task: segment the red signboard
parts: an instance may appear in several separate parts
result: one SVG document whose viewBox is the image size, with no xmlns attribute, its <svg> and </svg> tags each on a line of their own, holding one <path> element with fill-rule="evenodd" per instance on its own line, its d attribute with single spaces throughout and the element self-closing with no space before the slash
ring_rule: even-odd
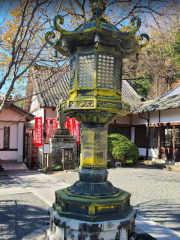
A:
<svg viewBox="0 0 180 240">
<path fill-rule="evenodd" d="M 35 143 L 36 147 L 38 147 L 42 146 L 42 117 L 36 117 L 35 120 Z"/>
<path fill-rule="evenodd" d="M 64 128 L 67 128 L 67 121 L 64 125 Z"/>
<path fill-rule="evenodd" d="M 64 127 L 68 129 L 69 131 L 70 129 L 70 135 L 74 136 L 72 137 L 75 138 L 77 139 L 77 144 L 80 144 L 80 124 L 75 118 L 71 118 L 67 117 L 67 121 L 64 125 Z"/>
<path fill-rule="evenodd" d="M 50 118 L 46 119 L 46 143 L 49 143 L 50 133 Z"/>
<path fill-rule="evenodd" d="M 52 135 L 55 135 L 57 126 L 57 122 L 55 118 L 53 119 L 52 120 Z"/>
</svg>

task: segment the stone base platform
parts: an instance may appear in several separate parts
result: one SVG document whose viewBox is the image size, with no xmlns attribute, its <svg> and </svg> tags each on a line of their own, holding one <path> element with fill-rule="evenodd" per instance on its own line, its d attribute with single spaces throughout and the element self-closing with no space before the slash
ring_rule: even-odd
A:
<svg viewBox="0 0 180 240">
<path fill-rule="evenodd" d="M 135 232 L 135 222 L 136 212 L 134 209 L 126 218 L 118 220 L 114 220 L 98 222 L 94 223 L 81 221 L 68 218 L 64 218 L 60 217 L 50 208 L 49 210 L 50 214 L 50 226 L 48 227 L 46 226 L 24 237 L 22 240 L 137 240 L 138 235 Z"/>
<path fill-rule="evenodd" d="M 135 220 L 136 212 L 134 209 L 125 219 L 96 222 L 92 223 L 93 222 L 88 222 L 71 219 L 59 217 L 53 210 L 52 208 L 49 209 L 50 215 L 50 227 L 46 233 L 45 240 L 137 240 L 137 235 L 135 232 Z"/>
</svg>

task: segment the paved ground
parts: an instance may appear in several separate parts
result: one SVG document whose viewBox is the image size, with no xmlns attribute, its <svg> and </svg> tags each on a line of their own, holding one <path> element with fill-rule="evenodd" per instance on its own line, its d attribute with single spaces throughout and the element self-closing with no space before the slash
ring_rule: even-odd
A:
<svg viewBox="0 0 180 240">
<path fill-rule="evenodd" d="M 0 239 L 5 240 L 20 240 L 24 236 L 37 229 L 49 223 L 49 217 L 47 213 L 47 210 L 50 206 L 32 193 L 23 193 L 21 194 L 15 194 L 1 195 L 0 198 Z"/>
<path fill-rule="evenodd" d="M 108 170 L 109 174 L 108 179 L 117 187 L 127 191 L 132 194 L 131 203 L 138 212 L 141 215 L 162 225 L 180 232 L 180 173 L 148 167 L 138 167 L 136 168 L 117 168 Z M 50 175 L 60 181 L 62 181 L 71 184 L 75 182 L 78 178 L 78 173 L 61 173 Z"/>
<path fill-rule="evenodd" d="M 41 227 L 49 223 L 48 208 L 51 206 L 55 199 L 55 194 L 53 193 L 57 190 L 68 186 L 66 183 L 62 183 L 55 179 L 44 174 L 34 171 L 28 171 L 26 172 L 9 172 L 9 174 L 6 174 L 7 172 L 0 173 L 0 240 L 21 240 L 24 236 Z"/>
<path fill-rule="evenodd" d="M 23 173 L 11 173 L 5 176 L 0 175 L 0 214 L 3 218 L 0 217 L 0 239 L 11 240 L 18 240 L 35 229 L 46 224 L 49 218 L 47 214 L 47 209 L 54 201 L 54 191 L 61 188 L 67 187 L 67 184 L 73 184 L 78 178 L 78 173 L 67 173 L 43 174 L 31 171 Z M 147 167 L 138 167 L 136 168 L 118 168 L 109 170 L 109 179 L 115 186 L 131 192 L 132 196 L 131 200 L 131 204 L 137 209 L 139 214 L 162 225 L 180 232 L 180 173 Z M 166 239 L 170 240 L 170 238 L 159 238 L 163 240 Z"/>
</svg>

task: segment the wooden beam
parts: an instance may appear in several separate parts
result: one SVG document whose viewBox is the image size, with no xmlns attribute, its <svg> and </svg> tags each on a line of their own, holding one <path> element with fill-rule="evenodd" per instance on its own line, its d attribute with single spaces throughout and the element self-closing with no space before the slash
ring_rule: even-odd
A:
<svg viewBox="0 0 180 240">
<path fill-rule="evenodd" d="M 153 126 L 158 127 L 159 125 L 164 126 L 180 126 L 180 122 L 176 122 L 166 123 L 162 123 L 158 122 L 160 123 L 156 123 L 154 124 L 155 123 L 148 125 L 151 127 L 155 127 Z M 138 127 L 141 125 L 137 125 Z M 136 126 L 135 124 L 134 126 Z M 142 126 L 144 126 L 143 124 Z"/>
<path fill-rule="evenodd" d="M 46 130 L 46 109 L 44 109 L 44 127 Z"/>
<path fill-rule="evenodd" d="M 18 151 L 18 149 L 0 149 L 0 151 Z"/>
<path fill-rule="evenodd" d="M 26 135 L 26 131 L 25 124 L 23 130 L 24 128 L 23 132 L 24 130 L 23 135 L 23 161 L 24 163 L 25 155 L 25 141 Z"/>
</svg>

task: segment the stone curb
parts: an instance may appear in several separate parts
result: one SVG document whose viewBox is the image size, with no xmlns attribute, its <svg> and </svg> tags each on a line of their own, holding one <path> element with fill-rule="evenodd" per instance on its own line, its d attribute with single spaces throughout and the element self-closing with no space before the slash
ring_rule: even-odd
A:
<svg viewBox="0 0 180 240">
<path fill-rule="evenodd" d="M 166 162 L 162 163 L 164 162 L 160 162 L 151 160 L 142 160 L 144 161 L 140 161 L 138 162 L 144 165 L 151 166 L 158 168 L 161 168 L 162 169 L 171 171 L 180 172 L 180 166 L 175 164 L 166 164 Z"/>
</svg>

